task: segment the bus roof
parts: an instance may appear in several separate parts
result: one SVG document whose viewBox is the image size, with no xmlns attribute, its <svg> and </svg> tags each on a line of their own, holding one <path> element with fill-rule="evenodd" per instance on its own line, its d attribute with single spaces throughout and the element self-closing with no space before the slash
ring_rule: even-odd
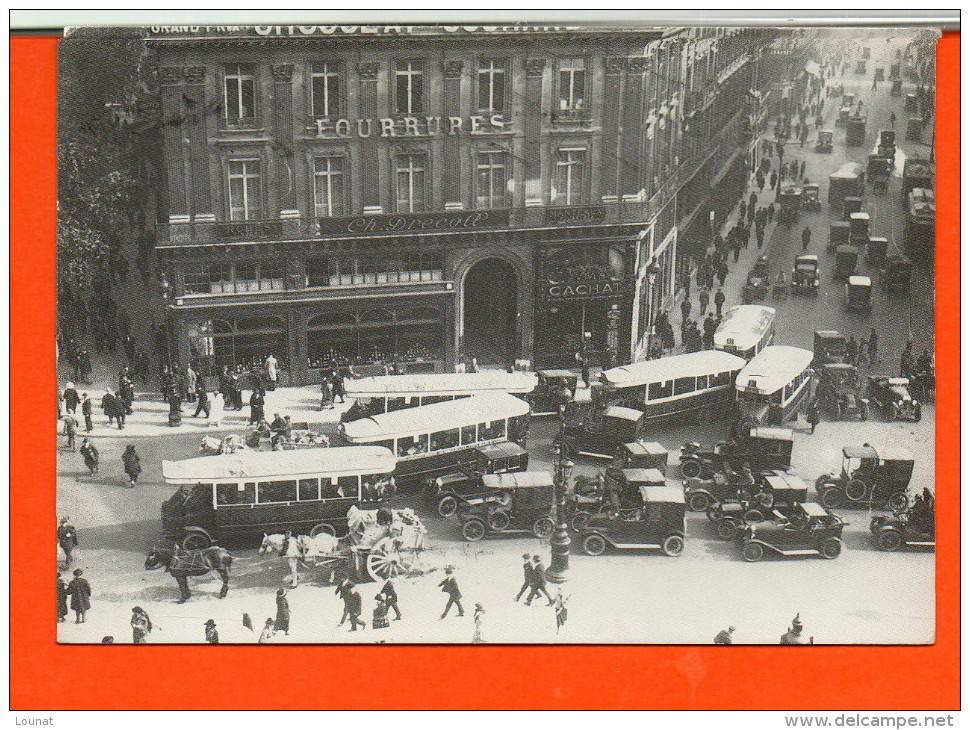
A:
<svg viewBox="0 0 970 730">
<path fill-rule="evenodd" d="M 742 358 L 719 350 L 704 350 L 698 352 L 682 354 L 651 360 L 642 361 L 604 371 L 601 375 L 605 381 L 616 388 L 629 388 L 656 382 L 663 382 L 680 377 L 696 376 L 742 369 L 745 363 Z"/>
<path fill-rule="evenodd" d="M 451 395 L 474 394 L 494 391 L 512 393 L 528 393 L 534 390 L 538 381 L 536 374 L 527 372 L 516 372 L 510 373 L 498 370 L 474 373 L 441 373 L 372 376 L 346 381 L 345 385 L 347 396 L 357 398 L 393 396 L 397 397 L 429 395 Z"/>
<path fill-rule="evenodd" d="M 776 312 L 774 308 L 756 305 L 737 305 L 729 309 L 714 334 L 714 348 L 720 350 L 727 346 L 731 346 L 743 351 L 755 346 L 768 329 L 774 320 Z"/>
<path fill-rule="evenodd" d="M 361 419 L 341 425 L 345 437 L 352 442 L 363 442 L 394 438 L 407 435 L 427 433 L 509 418 L 523 416 L 529 413 L 529 404 L 509 394 L 496 392 L 402 410 Z"/>
<path fill-rule="evenodd" d="M 482 476 L 482 485 L 489 489 L 512 489 L 533 488 L 554 487 L 554 481 L 553 476 L 547 472 L 541 471 L 527 471 L 523 472 L 507 472 L 496 474 L 487 474 Z"/>
<path fill-rule="evenodd" d="M 738 391 L 753 389 L 762 394 L 771 394 L 783 388 L 809 367 L 814 356 L 812 351 L 789 346 L 770 346 L 765 348 L 748 363 L 737 376 L 735 386 Z"/>
<path fill-rule="evenodd" d="M 213 481 L 223 479 L 296 477 L 313 474 L 350 473 L 370 474 L 389 473 L 395 469 L 396 459 L 391 450 L 376 446 L 344 447 L 301 449 L 267 452 L 251 451 L 238 451 L 232 454 L 207 456 L 175 461 L 163 459 L 162 466 L 163 477 L 167 483 L 181 484 Z"/>
</svg>

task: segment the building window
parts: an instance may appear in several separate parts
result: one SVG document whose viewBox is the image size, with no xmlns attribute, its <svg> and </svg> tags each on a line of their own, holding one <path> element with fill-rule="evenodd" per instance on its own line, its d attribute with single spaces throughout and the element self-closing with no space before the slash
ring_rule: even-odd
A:
<svg viewBox="0 0 970 730">
<path fill-rule="evenodd" d="M 586 200 L 585 185 L 587 149 L 583 148 L 562 148 L 557 151 L 556 168 L 556 188 L 553 192 L 553 203 L 561 205 L 571 205 L 584 204 Z"/>
<path fill-rule="evenodd" d="M 565 112 L 577 115 L 585 111 L 587 107 L 585 96 L 585 58 L 568 58 L 560 60 L 559 73 L 559 113 Z"/>
<path fill-rule="evenodd" d="M 315 215 L 319 217 L 329 217 L 342 215 L 344 211 L 344 161 L 342 156 L 326 156 L 314 158 L 314 193 Z"/>
<path fill-rule="evenodd" d="M 340 63 L 328 62 L 313 62 L 311 69 L 311 85 L 312 113 L 314 118 L 326 118 L 340 115 Z"/>
<path fill-rule="evenodd" d="M 413 115 L 423 113 L 423 63 L 413 61 L 402 61 L 398 63 L 395 75 L 396 91 L 396 109 L 398 114 Z"/>
<path fill-rule="evenodd" d="M 507 174 L 506 153 L 502 151 L 484 151 L 477 154 L 477 208 L 496 208 L 507 207 Z"/>
<path fill-rule="evenodd" d="M 396 157 L 396 190 L 397 212 L 402 213 L 420 212 L 426 209 L 426 191 L 425 187 L 427 162 L 426 154 L 401 154 Z"/>
<path fill-rule="evenodd" d="M 256 159 L 245 159 L 241 160 L 230 160 L 229 165 L 229 206 L 230 220 L 253 220 L 261 217 L 260 190 L 260 161 Z"/>
<path fill-rule="evenodd" d="M 232 64 L 227 66 L 224 78 L 224 112 L 226 122 L 232 125 L 236 125 L 255 122 L 255 88 L 253 66 L 249 64 Z"/>
<path fill-rule="evenodd" d="M 505 82 L 506 74 L 504 60 L 482 60 L 479 65 L 478 76 L 478 107 L 479 111 L 500 112 L 504 111 Z"/>
</svg>

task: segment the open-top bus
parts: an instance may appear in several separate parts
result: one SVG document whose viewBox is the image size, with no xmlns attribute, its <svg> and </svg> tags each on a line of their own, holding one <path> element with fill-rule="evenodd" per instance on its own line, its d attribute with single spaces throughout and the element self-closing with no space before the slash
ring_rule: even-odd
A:
<svg viewBox="0 0 970 730">
<path fill-rule="evenodd" d="M 775 320 L 776 310 L 771 307 L 752 305 L 740 305 L 729 308 L 714 334 L 714 349 L 734 354 L 746 360 L 750 360 L 764 348 L 772 344 L 775 333 Z"/>
<path fill-rule="evenodd" d="M 341 439 L 349 445 L 375 445 L 385 447 L 397 456 L 396 480 L 400 486 L 425 485 L 429 479 L 449 472 L 471 458 L 470 451 L 484 444 L 512 441 L 523 447 L 527 436 L 530 407 L 525 401 L 505 393 L 491 393 L 388 413 L 341 424 L 339 430 Z"/>
<path fill-rule="evenodd" d="M 166 483 L 181 485 L 180 489 L 161 506 L 163 535 L 178 542 L 186 549 L 199 549 L 230 538 L 259 536 L 263 533 L 290 530 L 315 536 L 323 532 L 340 535 L 346 532 L 348 510 L 355 504 L 377 505 L 393 496 L 395 459 L 391 450 L 375 446 L 265 452 L 240 451 L 230 454 L 161 462 Z"/>
<path fill-rule="evenodd" d="M 810 384 L 813 374 L 811 366 L 814 355 L 812 351 L 788 346 L 769 346 L 751 360 L 737 375 L 735 384 L 742 423 L 750 425 L 780 425 L 789 420 L 812 390 Z"/>
</svg>

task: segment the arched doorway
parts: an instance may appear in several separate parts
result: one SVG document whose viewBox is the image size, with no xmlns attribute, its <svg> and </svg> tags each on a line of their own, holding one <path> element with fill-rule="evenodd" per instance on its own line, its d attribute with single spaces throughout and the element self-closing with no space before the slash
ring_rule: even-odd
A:
<svg viewBox="0 0 970 730">
<path fill-rule="evenodd" d="M 500 258 L 489 258 L 476 263 L 466 274 L 463 286 L 463 349 L 460 354 L 463 359 L 477 358 L 479 365 L 489 365 L 508 366 L 517 353 L 516 331 L 517 313 L 517 277 L 512 265 Z"/>
</svg>

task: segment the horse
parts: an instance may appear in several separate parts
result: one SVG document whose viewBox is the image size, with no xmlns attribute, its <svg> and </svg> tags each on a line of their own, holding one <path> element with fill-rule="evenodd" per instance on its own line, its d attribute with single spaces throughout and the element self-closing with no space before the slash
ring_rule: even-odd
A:
<svg viewBox="0 0 970 730">
<path fill-rule="evenodd" d="M 181 550 L 176 544 L 173 548 L 158 547 L 150 551 L 145 560 L 145 569 L 150 570 L 162 567 L 174 577 L 180 589 L 181 597 L 178 603 L 185 603 L 191 596 L 188 583 L 188 576 L 196 577 L 205 575 L 211 571 L 217 571 L 223 581 L 219 598 L 225 598 L 228 592 L 229 573 L 234 557 L 222 547 L 214 546 L 199 550 Z"/>
<path fill-rule="evenodd" d="M 277 554 L 287 561 L 290 571 L 288 582 L 291 587 L 295 587 L 299 584 L 298 571 L 299 562 L 304 562 L 309 558 L 333 554 L 339 550 L 339 539 L 326 533 L 322 533 L 314 537 L 303 535 L 293 535 L 287 543 L 287 536 L 282 534 L 268 534 L 264 533 L 262 542 L 258 551 L 259 554 Z"/>
</svg>

